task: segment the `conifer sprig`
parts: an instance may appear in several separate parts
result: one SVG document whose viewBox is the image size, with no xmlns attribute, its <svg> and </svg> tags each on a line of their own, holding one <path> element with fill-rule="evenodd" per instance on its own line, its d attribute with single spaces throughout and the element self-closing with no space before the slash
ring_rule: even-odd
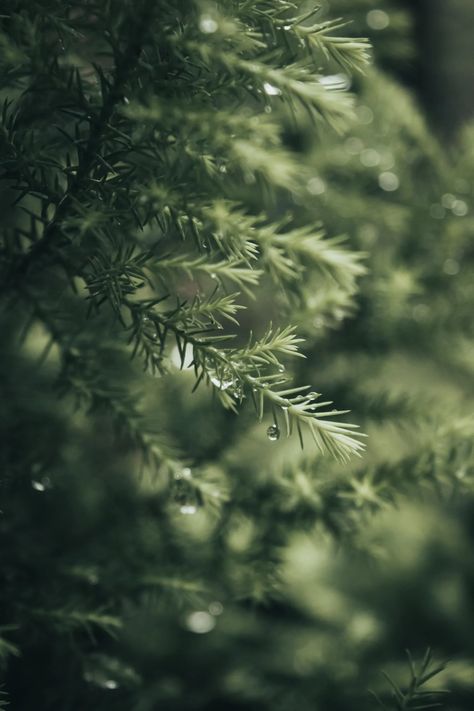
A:
<svg viewBox="0 0 474 711">
<path fill-rule="evenodd" d="M 371 692 L 374 697 L 383 709 L 393 709 L 397 711 L 408 711 L 418 709 L 428 709 L 441 708 L 445 706 L 444 702 L 449 691 L 443 689 L 427 690 L 425 687 L 428 682 L 446 669 L 446 663 L 435 664 L 433 660 L 432 650 L 428 648 L 417 670 L 411 654 L 407 651 L 410 673 L 410 682 L 406 689 L 401 688 L 387 673 L 383 672 L 384 676 L 391 688 L 391 699 L 388 706 L 382 701 L 376 693 Z"/>
</svg>

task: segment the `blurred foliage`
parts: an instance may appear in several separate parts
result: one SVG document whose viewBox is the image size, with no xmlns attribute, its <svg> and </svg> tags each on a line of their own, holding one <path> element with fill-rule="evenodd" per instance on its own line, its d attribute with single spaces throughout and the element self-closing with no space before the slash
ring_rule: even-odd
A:
<svg viewBox="0 0 474 711">
<path fill-rule="evenodd" d="M 284 93 L 249 93 L 242 102 L 265 121 L 237 126 L 249 141 L 237 150 L 221 127 L 190 119 L 199 145 L 187 158 L 188 179 L 203 202 L 226 185 L 249 209 L 234 213 L 215 203 L 206 218 L 213 227 L 209 243 L 198 231 L 195 262 L 182 247 L 186 222 L 167 222 L 184 275 L 163 278 L 191 308 L 223 321 L 222 336 L 237 331 L 237 346 L 227 353 L 229 366 L 248 349 L 245 331 L 265 332 L 261 322 L 273 321 L 272 334 L 281 333 L 289 317 L 306 339 L 297 368 L 291 366 L 294 341 L 287 341 L 269 365 L 293 376 L 296 387 L 314 381 L 329 398 L 351 408 L 351 416 L 369 435 L 365 458 L 344 464 L 316 453 L 311 442 L 285 436 L 285 408 L 257 422 L 251 397 L 225 397 L 237 385 L 226 370 L 204 361 L 207 387 L 196 390 L 192 343 L 172 337 L 154 365 L 156 313 L 176 326 L 173 312 L 147 311 L 140 330 L 146 373 L 129 364 L 127 347 L 116 349 L 120 321 L 110 317 L 142 268 L 125 253 L 126 278 L 113 282 L 114 264 L 93 263 L 86 286 L 65 295 L 60 263 L 47 277 L 39 272 L 35 295 L 49 288 L 46 312 L 10 299 L 2 317 L 2 552 L 0 659 L 6 697 L 17 710 L 155 710 L 364 711 L 381 707 L 410 709 L 437 702 L 454 711 L 471 711 L 474 693 L 473 564 L 474 456 L 472 406 L 473 202 L 474 130 L 468 127 L 449 151 L 432 136 L 412 97 L 376 68 L 353 82 L 358 98 L 352 123 L 335 121 L 340 133 L 309 121 L 297 100 L 289 112 Z M 410 17 L 394 3 L 335 2 L 330 12 L 356 20 L 352 31 L 370 36 L 385 68 L 411 58 Z M 231 269 L 231 288 L 259 294 L 240 298 L 246 312 L 229 311 L 229 301 L 216 303 L 212 272 L 196 279 L 213 301 L 198 299 L 186 272 L 205 269 L 218 253 L 225 286 L 235 251 L 251 249 L 252 240 L 239 240 L 241 226 L 258 236 L 261 288 Z M 87 195 L 89 210 L 67 222 L 78 263 L 94 242 L 89 235 L 109 227 L 102 213 L 126 226 L 135 215 L 115 214 L 114 189 Z M 165 112 L 159 102 L 135 103 L 130 102 L 115 119 L 143 127 L 157 121 L 173 121 L 173 139 L 161 153 L 168 161 L 189 111 Z M 2 196 L 7 222 L 31 236 L 41 194 L 27 197 L 25 219 L 11 209 L 13 188 L 9 182 Z M 133 208 L 160 213 L 176 193 L 153 186 Z M 216 143 L 233 182 L 194 166 Z M 112 310 L 88 320 L 83 303 L 110 300 Z M 323 74 L 327 86 L 347 87 L 346 66 Z M 215 88 L 223 105 L 237 89 L 224 82 L 224 70 Z M 206 4 L 203 35 L 214 34 L 218 22 Z M 23 57 L 10 45 L 5 59 L 16 67 Z M 252 221 L 264 202 L 269 215 L 265 225 Z M 417 682 L 447 660 L 449 664 L 422 685 Z M 208 62 L 205 37 L 195 62 Z M 36 107 L 25 100 L 21 121 Z M 278 139 L 281 124 L 290 152 Z M 170 254 L 159 253 L 171 273 Z M 242 268 L 254 265 L 249 251 Z M 271 10 L 275 2 L 253 4 Z"/>
</svg>

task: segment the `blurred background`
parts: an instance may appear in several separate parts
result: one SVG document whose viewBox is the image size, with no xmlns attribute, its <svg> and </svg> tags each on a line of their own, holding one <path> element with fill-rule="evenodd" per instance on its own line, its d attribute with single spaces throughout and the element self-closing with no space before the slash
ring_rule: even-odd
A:
<svg viewBox="0 0 474 711">
<path fill-rule="evenodd" d="M 474 335 L 472 320 L 474 302 L 474 2 L 463 0 L 321 0 L 323 14 L 354 20 L 340 33 L 371 38 L 375 63 L 365 76 L 347 77 L 336 68 L 332 79 L 351 88 L 356 97 L 355 122 L 341 135 L 300 118 L 298 130 L 276 98 L 269 110 L 281 111 L 287 145 L 297 152 L 306 176 L 306 193 L 277 204 L 275 214 L 291 212 L 296 223 L 322 222 L 329 236 L 343 235 L 351 248 L 364 251 L 366 268 L 354 308 L 336 283 L 320 291 L 317 282 L 305 284 L 307 307 L 299 311 L 268 286 L 245 314 L 245 326 L 255 330 L 288 307 L 306 339 L 305 356 L 295 373 L 299 383 L 313 382 L 326 397 L 351 410 L 351 417 L 369 436 L 365 460 L 341 467 L 300 448 L 296 437 L 271 443 L 248 405 L 238 417 L 219 408 L 205 388 L 190 396 L 194 374 L 176 368 L 176 353 L 169 353 L 171 376 L 151 382 L 147 392 L 148 414 L 204 476 L 199 492 L 183 482 L 178 503 L 193 515 L 165 517 L 158 483 L 136 477 L 137 460 L 125 444 L 110 462 L 111 432 L 98 413 L 92 421 L 78 414 L 68 432 L 67 417 L 52 395 L 48 368 L 35 375 L 12 357 L 9 367 L 22 394 L 17 411 L 28 411 L 28 421 L 9 432 L 10 447 L 49 452 L 43 411 L 52 412 L 61 461 L 51 462 L 47 478 L 39 469 L 25 507 L 24 491 L 10 502 L 10 534 L 16 550 L 23 534 L 29 575 L 22 588 L 42 590 L 43 603 L 64 611 L 42 628 L 41 613 L 31 626 L 25 615 L 22 656 L 5 647 L 10 660 L 6 679 L 15 709 L 99 709 L 195 711 L 366 711 L 380 707 L 370 688 L 391 708 L 416 708 L 396 704 L 382 670 L 403 687 L 411 680 L 405 649 L 418 661 L 430 646 L 436 660 L 450 662 L 429 688 L 448 688 L 447 710 L 470 711 L 474 708 Z M 100 611 L 95 620 L 71 615 L 73 598 Z M 114 613 L 126 620 L 120 636 L 115 638 Z M 14 645 L 15 631 L 5 626 L 5 641 Z M 87 629 L 78 643 L 74 623 Z M 13 575 L 5 581 L 12 590 L 20 583 Z M 41 607 L 32 594 L 25 607 Z M 33 356 L 42 349 L 31 339 Z M 46 628 L 51 647 L 43 647 Z"/>
</svg>

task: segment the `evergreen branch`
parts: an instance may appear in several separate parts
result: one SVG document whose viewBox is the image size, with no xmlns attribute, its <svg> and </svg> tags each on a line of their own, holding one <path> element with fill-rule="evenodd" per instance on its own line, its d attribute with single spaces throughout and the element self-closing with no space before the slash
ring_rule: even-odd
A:
<svg viewBox="0 0 474 711">
<path fill-rule="evenodd" d="M 120 619 L 106 613 L 101 609 L 91 611 L 78 609 L 71 605 L 60 609 L 52 610 L 38 609 L 28 610 L 33 617 L 50 621 L 58 631 L 65 634 L 80 631 L 85 631 L 93 640 L 95 631 L 99 630 L 113 637 L 122 626 L 122 623 Z"/>
<path fill-rule="evenodd" d="M 310 387 L 288 388 L 289 378 L 283 375 L 284 367 L 280 360 L 281 356 L 292 357 L 301 355 L 296 348 L 301 341 L 296 337 L 291 327 L 275 331 L 271 329 L 259 340 L 242 349 L 218 349 L 215 344 L 223 339 L 227 340 L 229 336 L 198 335 L 191 333 L 156 311 L 151 310 L 148 317 L 154 321 L 162 351 L 167 331 L 174 333 L 183 364 L 186 344 L 192 346 L 197 388 L 205 377 L 208 384 L 212 384 L 223 406 L 235 411 L 237 402 L 241 402 L 247 393 L 252 397 L 259 419 L 263 418 L 266 402 L 274 414 L 276 429 L 280 432 L 275 411 L 280 410 L 285 420 L 286 434 L 290 436 L 295 425 L 303 447 L 303 427 L 307 427 L 318 449 L 323 453 L 327 451 L 344 462 L 353 454 L 360 455 L 365 446 L 355 437 L 365 436 L 354 433 L 358 426 L 325 419 L 348 413 L 337 409 L 322 410 L 332 402 L 317 402 L 320 395 L 313 392 L 305 393 Z M 135 320 L 143 317 L 143 306 L 130 302 L 129 307 L 135 314 Z"/>
<path fill-rule="evenodd" d="M 4 634 L 5 632 L 14 631 L 17 629 L 15 626 L 9 625 L 2 625 L 0 628 L 0 663 L 4 663 L 10 656 L 20 656 L 20 651 L 17 646 L 5 638 Z"/>
<path fill-rule="evenodd" d="M 18 271 L 21 275 L 26 274 L 42 255 L 47 254 L 51 249 L 58 237 L 62 235 L 62 225 L 76 202 L 79 195 L 88 181 L 90 172 L 96 163 L 103 132 L 108 125 L 116 108 L 117 103 L 121 100 L 124 87 L 129 77 L 137 65 L 142 48 L 143 37 L 148 30 L 153 7 L 153 0 L 143 0 L 143 6 L 141 12 L 134 12 L 130 20 L 136 26 L 128 45 L 115 66 L 113 82 L 106 81 L 101 69 L 97 67 L 98 72 L 101 82 L 104 101 L 97 116 L 90 118 L 90 130 L 85 147 L 79 154 L 79 163 L 66 191 L 56 206 L 55 212 L 45 229 L 42 237 L 23 257 L 18 267 Z M 139 17 L 138 23 L 134 20 Z"/>
<path fill-rule="evenodd" d="M 261 270 L 251 268 L 246 265 L 240 260 L 222 260 L 218 262 L 211 262 L 205 257 L 197 257 L 193 258 L 192 255 L 180 254 L 174 257 L 165 258 L 154 261 L 151 265 L 154 269 L 154 273 L 158 278 L 162 278 L 162 272 L 166 270 L 171 270 L 178 269 L 184 271 L 191 279 L 196 274 L 201 273 L 213 279 L 219 280 L 221 282 L 229 281 L 235 284 L 248 294 L 252 295 L 251 287 L 255 287 L 258 283 L 259 279 L 262 274 Z"/>
<path fill-rule="evenodd" d="M 333 60 L 348 72 L 356 71 L 363 72 L 364 68 L 371 62 L 369 52 L 370 46 L 367 38 L 361 38 L 355 39 L 346 37 L 334 36 L 332 33 L 347 26 L 347 23 L 339 19 L 326 21 L 309 26 L 301 24 L 302 20 L 307 18 L 295 18 L 292 22 L 292 28 L 298 37 L 303 39 L 310 51 L 322 53 L 326 60 Z"/>
<path fill-rule="evenodd" d="M 444 700 L 449 691 L 445 690 L 427 690 L 423 688 L 430 680 L 446 669 L 446 663 L 434 664 L 431 649 L 428 647 L 418 670 L 409 651 L 407 653 L 410 670 L 410 681 L 407 689 L 402 689 L 387 673 L 381 672 L 391 687 L 391 698 L 387 707 L 375 693 L 371 692 L 382 708 L 392 708 L 397 711 L 408 711 L 418 709 L 428 709 L 445 707 Z"/>
<path fill-rule="evenodd" d="M 340 247 L 344 240 L 340 238 L 326 239 L 323 231 L 316 226 L 308 225 L 282 232 L 276 230 L 284 225 L 264 227 L 258 231 L 257 236 L 263 259 L 268 265 L 270 272 L 275 279 L 292 282 L 299 278 L 303 269 L 310 268 L 316 268 L 323 274 L 336 281 L 339 286 L 349 293 L 353 293 L 356 279 L 366 273 L 366 269 L 360 264 L 363 254 L 349 251 Z"/>
<path fill-rule="evenodd" d="M 255 59 L 245 59 L 231 52 L 219 51 L 214 47 L 196 42 L 188 43 L 190 51 L 197 54 L 208 66 L 217 62 L 233 75 L 241 74 L 257 82 L 262 95 L 266 93 L 267 97 L 278 96 L 290 102 L 295 102 L 308 110 L 311 116 L 321 118 L 336 128 L 342 128 L 352 114 L 352 98 L 342 90 L 342 86 L 335 85 L 325 86 L 314 73 L 307 61 L 301 61 L 288 64 L 282 67 L 275 67 Z"/>
</svg>

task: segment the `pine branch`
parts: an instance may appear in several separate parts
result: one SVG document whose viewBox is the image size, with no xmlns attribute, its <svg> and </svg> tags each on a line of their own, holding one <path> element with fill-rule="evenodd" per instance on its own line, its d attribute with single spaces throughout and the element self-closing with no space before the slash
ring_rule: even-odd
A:
<svg viewBox="0 0 474 711">
<path fill-rule="evenodd" d="M 56 206 L 54 215 L 45 228 L 42 238 L 33 247 L 21 260 L 18 266 L 18 273 L 22 275 L 26 274 L 42 255 L 47 254 L 56 240 L 62 235 L 62 223 L 75 203 L 89 177 L 91 171 L 96 162 L 103 131 L 108 125 L 118 102 L 121 100 L 124 85 L 137 64 L 142 48 L 143 36 L 148 29 L 153 8 L 152 0 L 143 0 L 143 6 L 140 13 L 134 12 L 130 20 L 136 27 L 132 34 L 128 45 L 116 64 L 113 80 L 109 83 L 100 67 L 95 67 L 101 83 L 103 102 L 98 115 L 90 117 L 90 126 L 88 138 L 84 148 L 78 153 L 79 162 L 66 191 Z M 133 19 L 139 17 L 138 23 Z"/>
<path fill-rule="evenodd" d="M 386 709 L 391 708 L 400 711 L 406 711 L 418 709 L 425 709 L 440 708 L 445 706 L 445 698 L 449 691 L 436 689 L 432 691 L 425 690 L 425 685 L 432 679 L 446 669 L 446 663 L 438 664 L 433 663 L 432 650 L 428 648 L 418 670 L 409 651 L 407 651 L 411 679 L 407 688 L 403 689 L 386 673 L 382 672 L 391 688 L 391 698 L 388 706 L 373 692 L 371 692 L 382 708 Z"/>
</svg>

